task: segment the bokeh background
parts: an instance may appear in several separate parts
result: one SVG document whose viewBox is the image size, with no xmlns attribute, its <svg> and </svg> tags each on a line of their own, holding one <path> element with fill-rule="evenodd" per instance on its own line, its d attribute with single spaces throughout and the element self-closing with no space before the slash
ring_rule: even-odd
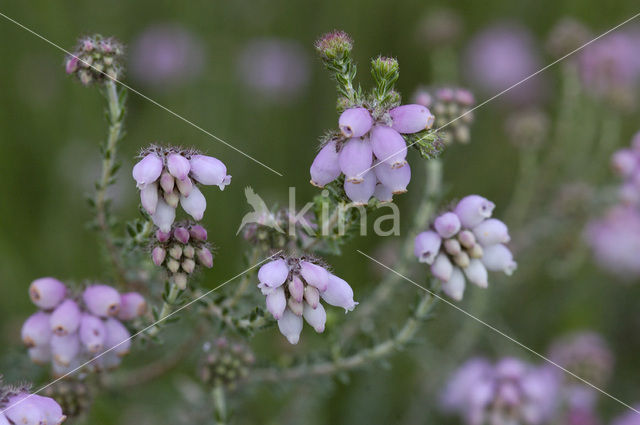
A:
<svg viewBox="0 0 640 425">
<path fill-rule="evenodd" d="M 242 188 L 250 185 L 270 204 L 286 204 L 289 186 L 294 186 L 300 206 L 317 192 L 308 182 L 308 168 L 315 154 L 318 137 L 336 123 L 334 86 L 313 49 L 313 42 L 321 33 L 342 28 L 354 38 L 360 81 L 367 86 L 371 81 L 367 68 L 369 58 L 379 54 L 397 57 L 402 72 L 398 87 L 407 100 L 418 85 L 469 84 L 461 65 L 434 81 L 434 46 L 424 41 L 424 17 L 445 6 L 460 17 L 460 37 L 453 47 L 455 58 L 461 57 L 476 32 L 506 20 L 530 31 L 541 65 L 555 60 L 544 47 L 549 30 L 563 17 L 574 17 L 598 34 L 638 12 L 636 1 L 459 1 L 453 2 L 393 1 L 312 1 L 256 0 L 172 2 L 166 1 L 89 1 L 65 3 L 34 0 L 27 2 L 3 2 L 0 11 L 69 50 L 78 36 L 95 32 L 115 36 L 128 45 L 126 83 L 284 174 L 277 176 L 133 93 L 129 95 L 125 138 L 119 149 L 123 164 L 117 185 L 112 188 L 116 212 L 123 222 L 137 216 L 137 194 L 129 172 L 138 151 L 150 142 L 159 141 L 196 147 L 225 161 L 234 180 L 224 192 L 208 188 L 209 207 L 204 221 L 219 249 L 215 267 L 204 275 L 204 285 L 212 288 L 242 270 L 245 242 L 234 234 L 247 207 Z M 109 280 L 110 276 L 97 236 L 84 225 L 91 217 L 85 199 L 99 173 L 99 144 L 105 136 L 102 99 L 97 90 L 85 88 L 64 74 L 64 53 L 5 19 L 0 17 L 0 177 L 0 371 L 9 380 L 29 379 L 44 383 L 43 371 L 29 363 L 19 341 L 20 323 L 35 310 L 27 298 L 27 286 L 36 277 L 51 276 L 70 281 Z M 339 379 L 322 378 L 285 385 L 253 385 L 230 395 L 239 423 L 382 423 L 459 423 L 458 419 L 440 414 L 436 403 L 446 370 L 456 366 L 447 360 L 447 341 L 465 332 L 471 335 L 464 359 L 474 354 L 494 358 L 511 354 L 536 363 L 540 360 L 441 303 L 415 345 L 391 357 L 389 363 L 359 370 Z M 591 329 L 601 333 L 615 354 L 616 367 L 606 390 L 629 403 L 640 402 L 638 352 L 640 345 L 640 315 L 636 306 L 640 288 L 632 282 L 621 283 L 598 269 L 581 243 L 581 228 L 565 237 L 576 239 L 548 252 L 542 245 L 518 258 L 524 277 L 495 278 L 487 291 L 472 288 L 461 305 L 541 353 L 556 337 L 572 330 Z M 505 135 L 504 123 L 513 107 L 497 99 L 476 112 L 470 145 L 450 147 L 443 157 L 448 200 L 475 192 L 495 201 L 499 217 L 513 198 L 520 154 Z M 195 368 L 196 354 L 168 376 L 139 387 L 98 393 L 88 423 L 113 424 L 169 423 L 189 387 Z M 364 300 L 383 274 L 355 250 L 382 255 L 401 239 L 368 237 L 350 241 L 342 256 L 328 259 Z M 306 334 L 309 344 L 286 348 L 275 328 L 257 337 L 258 357 L 322 347 L 322 339 Z M 544 72 L 541 107 L 552 122 L 558 114 L 559 66 Z M 423 182 L 414 178 L 406 195 L 399 197 L 403 230 L 407 228 Z M 617 144 L 625 145 L 638 127 L 638 111 L 624 112 Z M 391 309 L 379 312 L 394 318 L 416 291 L 407 282 Z M 591 162 L 583 174 L 599 173 L 601 185 L 615 180 L 603 160 Z M 599 405 L 606 419 L 624 411 L 624 407 L 604 397 Z M 546 214 L 554 192 L 549 190 L 549 198 L 526 213 L 528 218 Z M 149 352 L 134 352 L 123 366 L 141 364 Z M 557 270 L 575 258 L 575 249 L 582 260 L 568 273 Z M 425 270 L 416 267 L 411 276 L 424 282 Z M 492 93 L 476 92 L 477 102 L 488 98 Z M 557 189 L 568 181 L 554 181 L 550 187 Z"/>
</svg>

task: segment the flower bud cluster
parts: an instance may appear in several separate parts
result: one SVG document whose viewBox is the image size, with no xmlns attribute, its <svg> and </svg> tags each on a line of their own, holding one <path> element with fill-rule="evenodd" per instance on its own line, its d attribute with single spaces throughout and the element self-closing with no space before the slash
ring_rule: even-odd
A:
<svg viewBox="0 0 640 425">
<path fill-rule="evenodd" d="M 466 279 L 483 289 L 488 286 L 488 271 L 501 271 L 510 276 L 517 267 L 510 251 L 505 244 L 511 240 L 506 225 L 501 221 L 491 217 L 495 204 L 478 195 L 469 195 L 461 200 L 453 210 L 442 214 L 435 219 L 431 229 L 417 235 L 414 244 L 414 253 L 420 262 L 430 265 L 431 273 L 442 282 L 442 290 L 449 296 L 459 302 L 463 297 Z"/>
<path fill-rule="evenodd" d="M 80 302 L 73 298 L 66 285 L 58 280 L 50 277 L 44 277 L 31 282 L 29 293 L 32 302 L 41 310 L 31 316 L 24 322 L 21 333 L 23 342 L 29 349 L 29 356 L 34 363 L 41 364 L 51 362 L 54 376 L 61 376 L 92 358 L 102 355 L 91 364 L 91 368 L 98 370 L 115 368 L 120 364 L 121 358 L 130 351 L 130 333 L 121 321 L 130 321 L 146 313 L 146 302 L 142 296 L 136 292 L 120 293 L 112 287 L 100 284 L 90 285 L 84 290 Z M 111 350 L 103 355 L 106 350 Z"/>
<path fill-rule="evenodd" d="M 585 331 L 569 335 L 555 342 L 551 347 L 549 351 L 549 358 L 555 363 L 583 378 L 597 387 L 602 387 L 606 385 L 613 373 L 614 356 L 607 344 L 599 334 Z M 582 384 L 583 382 L 575 380 L 576 383 Z"/>
<path fill-rule="evenodd" d="M 76 48 L 72 54 L 67 57 L 65 66 L 67 74 L 73 74 L 85 85 L 102 82 L 106 80 L 119 79 L 123 71 L 121 63 L 124 52 L 124 46 L 113 37 L 105 38 L 100 35 L 87 36 L 80 39 Z"/>
<path fill-rule="evenodd" d="M 250 369 L 255 362 L 255 358 L 249 347 L 240 343 L 232 343 L 222 336 L 211 343 L 206 343 L 203 348 L 204 352 L 199 369 L 199 376 L 204 383 L 213 387 L 222 385 L 230 389 L 234 389 L 238 381 L 245 379 L 248 375 Z"/>
<path fill-rule="evenodd" d="M 66 416 L 71 419 L 75 419 L 83 415 L 88 412 L 92 401 L 90 392 L 88 386 L 84 381 L 72 379 L 65 379 L 53 383 L 43 389 L 42 394 L 55 400 L 61 407 Z"/>
<path fill-rule="evenodd" d="M 306 256 L 300 257 L 291 257 L 279 256 L 260 267 L 258 272 L 259 288 L 266 297 L 266 308 L 278 322 L 279 330 L 291 344 L 297 344 L 303 327 L 303 317 L 319 334 L 324 331 L 326 320 L 326 312 L 321 302 L 323 299 L 327 304 L 344 308 L 345 312 L 352 311 L 358 303 L 353 300 L 353 290 L 347 282 L 331 273 L 316 260 Z"/>
<path fill-rule="evenodd" d="M 372 196 L 383 202 L 392 200 L 393 194 L 405 193 L 411 178 L 411 170 L 406 160 L 407 152 L 407 145 L 403 135 L 417 133 L 431 128 L 435 119 L 427 107 L 415 104 L 394 107 L 375 120 L 371 111 L 364 107 L 347 108 L 338 119 L 341 135 L 327 142 L 318 153 L 310 167 L 311 183 L 322 188 L 344 174 L 344 189 L 348 198 L 356 204 L 362 205 L 367 204 Z"/>
<path fill-rule="evenodd" d="M 0 424 L 7 425 L 58 425 L 64 422 L 67 417 L 66 413 L 60 405 L 52 398 L 35 394 L 30 394 L 27 386 L 12 387 L 3 385 L 0 389 Z"/>
<path fill-rule="evenodd" d="M 460 367 L 449 380 L 442 397 L 442 404 L 445 410 L 460 414 L 467 425 L 507 425 L 511 424 L 538 425 L 545 423 L 552 417 L 557 408 L 558 386 L 557 374 L 548 367 L 537 367 L 513 358 L 503 358 L 494 365 L 481 358 L 475 358 L 469 360 Z"/>
<path fill-rule="evenodd" d="M 197 184 L 208 185 L 217 185 L 222 191 L 230 182 L 231 176 L 227 174 L 226 166 L 219 160 L 213 157 L 202 155 L 194 150 L 185 150 L 174 147 L 162 147 L 153 145 L 143 151 L 141 155 L 142 159 L 134 166 L 132 174 L 140 191 L 141 205 L 150 214 L 155 225 L 165 232 L 169 232 L 176 215 L 176 209 L 179 203 L 185 212 L 198 221 L 202 219 L 206 208 L 206 200 Z"/>
<path fill-rule="evenodd" d="M 460 88 L 445 88 L 436 89 L 432 94 L 428 91 L 424 89 L 418 89 L 414 96 L 415 102 L 431 109 L 435 115 L 435 127 L 445 143 L 449 143 L 456 142 L 464 144 L 470 142 L 470 128 L 474 118 L 473 113 L 470 111 L 475 101 L 472 93 L 466 89 Z"/>
<path fill-rule="evenodd" d="M 167 270 L 176 286 L 182 290 L 187 288 L 188 276 L 196 272 L 199 264 L 210 269 L 213 265 L 213 254 L 210 246 L 207 242 L 207 232 L 205 228 L 195 223 L 185 222 L 174 224 L 168 233 L 158 229 L 156 233 L 151 254 L 154 264 Z"/>
<path fill-rule="evenodd" d="M 353 47 L 353 41 L 349 36 L 349 35 L 342 31 L 335 31 L 325 35 L 316 41 L 315 48 L 324 60 L 343 60 L 351 51 Z"/>
</svg>

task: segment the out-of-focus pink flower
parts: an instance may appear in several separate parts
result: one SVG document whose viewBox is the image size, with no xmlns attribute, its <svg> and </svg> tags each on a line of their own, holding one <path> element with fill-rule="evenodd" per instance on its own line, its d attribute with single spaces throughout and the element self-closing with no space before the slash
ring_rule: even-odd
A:
<svg viewBox="0 0 640 425">
<path fill-rule="evenodd" d="M 583 331 L 568 335 L 554 342 L 549 352 L 549 358 L 556 363 L 597 386 L 601 387 L 605 386 L 611 375 L 614 361 L 613 354 L 604 339 L 598 334 L 594 332 Z"/>
<path fill-rule="evenodd" d="M 144 84 L 151 86 L 175 86 L 183 83 L 198 76 L 202 72 L 205 61 L 205 53 L 201 41 L 193 34 L 186 29 L 176 24 L 156 24 L 147 28 L 141 32 L 131 45 L 130 60 L 130 69 L 133 78 Z"/>
<path fill-rule="evenodd" d="M 298 96 L 307 86 L 310 73 L 308 56 L 303 48 L 296 42 L 291 40 L 274 38 L 257 38 L 249 41 L 240 51 L 237 62 L 238 72 L 242 83 L 252 92 L 270 101 L 281 102 L 290 101 Z"/>
<path fill-rule="evenodd" d="M 632 411 L 628 411 L 614 419 L 611 423 L 611 425 L 640 425 L 640 417 L 637 413 Z M 640 405 L 637 405 L 633 408 L 640 409 Z"/>
<path fill-rule="evenodd" d="M 468 46 L 465 56 L 465 73 L 469 81 L 488 95 L 495 95 L 524 79 L 539 70 L 542 66 L 538 52 L 532 36 L 526 28 L 512 23 L 500 23 L 481 31 L 475 36 Z M 544 82 L 540 76 L 536 76 L 511 89 L 498 98 L 513 104 L 528 104 L 540 101 L 544 93 Z"/>
</svg>

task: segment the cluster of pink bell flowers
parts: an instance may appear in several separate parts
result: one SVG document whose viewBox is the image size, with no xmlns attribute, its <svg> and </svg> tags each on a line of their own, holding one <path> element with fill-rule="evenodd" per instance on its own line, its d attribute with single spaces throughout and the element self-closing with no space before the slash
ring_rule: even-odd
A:
<svg viewBox="0 0 640 425">
<path fill-rule="evenodd" d="M 132 320 L 145 314 L 147 307 L 144 297 L 136 292 L 120 293 L 111 286 L 99 284 L 87 286 L 80 297 L 74 297 L 67 286 L 56 278 L 46 277 L 31 282 L 29 293 L 32 302 L 41 309 L 24 322 L 21 333 L 23 342 L 28 348 L 29 355 L 32 361 L 38 364 L 44 364 L 51 362 L 54 376 L 62 376 L 96 357 L 89 367 L 95 370 L 110 369 L 117 367 L 130 348 L 130 332 L 122 322 Z"/>
<path fill-rule="evenodd" d="M 280 256 L 261 266 L 258 273 L 259 288 L 266 297 L 266 308 L 278 322 L 279 330 L 291 344 L 297 344 L 303 327 L 303 319 L 319 333 L 324 332 L 326 320 L 326 312 L 321 302 L 323 299 L 327 304 L 344 308 L 346 312 L 352 311 L 358 303 L 354 301 L 354 292 L 347 282 L 331 273 L 317 260 L 307 257 L 288 257 Z"/>
<path fill-rule="evenodd" d="M 153 145 L 142 152 L 142 159 L 134 166 L 132 174 L 140 191 L 141 204 L 147 213 L 151 216 L 154 223 L 162 232 L 169 232 L 176 216 L 176 209 L 179 203 L 185 212 L 198 221 L 202 219 L 206 208 L 206 200 L 197 184 L 208 185 L 217 185 L 222 191 L 230 182 L 231 176 L 227 174 L 226 166 L 219 160 L 210 156 L 203 155 L 193 150 L 185 150 L 173 147 L 162 147 Z"/>
<path fill-rule="evenodd" d="M 442 291 L 457 301 L 462 300 L 467 280 L 482 288 L 488 287 L 488 271 L 500 271 L 510 276 L 518 266 L 506 244 L 510 239 L 507 226 L 501 221 L 491 217 L 495 206 L 494 203 L 478 195 L 469 195 L 458 202 L 454 209 L 438 216 L 434 221 L 432 228 L 417 235 L 414 242 L 414 253 L 420 262 L 429 264 L 432 275 L 442 282 Z"/>
<path fill-rule="evenodd" d="M 29 393 L 26 388 L 3 388 L 0 394 L 0 425 L 58 425 L 64 422 L 67 418 L 59 404 L 52 398 Z"/>
<path fill-rule="evenodd" d="M 315 158 L 310 168 L 311 183 L 319 187 L 323 187 L 337 179 L 344 173 L 344 189 L 346 194 L 353 203 L 361 205 L 367 204 L 372 196 L 383 202 L 390 202 L 394 194 L 405 193 L 411 178 L 411 169 L 407 162 L 407 144 L 403 135 L 416 133 L 432 128 L 435 118 L 426 106 L 415 104 L 408 104 L 393 108 L 381 115 L 380 119 L 374 119 L 371 111 L 364 107 L 357 107 L 346 109 L 339 118 L 340 136 L 331 140 L 324 145 Z"/>
</svg>

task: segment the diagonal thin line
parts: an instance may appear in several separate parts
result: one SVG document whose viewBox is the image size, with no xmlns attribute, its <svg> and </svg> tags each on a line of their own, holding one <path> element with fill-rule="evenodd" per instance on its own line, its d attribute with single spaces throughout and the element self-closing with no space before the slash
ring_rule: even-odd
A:
<svg viewBox="0 0 640 425">
<path fill-rule="evenodd" d="M 521 80 L 482 102 L 464 113 L 445 124 L 435 130 L 436 133 L 441 130 L 497 98 L 516 87 L 548 69 L 603 37 L 640 16 L 640 12 L 622 22 L 575 49 Z M 359 173 L 360 177 L 380 164 L 385 161 L 406 150 L 403 148 L 376 163 L 366 170 Z M 407 146 L 407 149 L 411 147 L 420 141 L 420 138 Z"/>
<path fill-rule="evenodd" d="M 360 254 L 404 279 L 420 289 L 435 297 L 474 320 L 514 343 L 568 374 L 577 379 L 636 413 L 640 415 L 640 411 L 636 409 L 612 395 L 608 393 L 567 369 L 515 339 L 486 322 L 463 309 L 455 304 L 434 292 L 426 288 L 400 273 L 389 267 L 381 262 L 361 251 L 357 250 Z"/>
<path fill-rule="evenodd" d="M 281 253 L 283 251 L 279 251 L 253 265 L 214 288 L 208 291 L 160 319 L 122 341 L 109 349 L 94 357 L 72 370 L 35 391 L 24 398 L 0 411 L 0 415 L 40 392 L 71 375 L 79 370 L 125 343 L 146 332 L 154 327 L 158 324 L 166 320 L 195 303 L 231 282 L 232 281 Z"/>
<path fill-rule="evenodd" d="M 89 67 L 105 76 L 114 82 L 126 88 L 130 91 L 134 93 L 174 116 L 185 122 L 198 130 L 246 157 L 281 177 L 284 175 L 227 142 L 221 138 L 204 129 L 181 115 L 175 112 L 119 80 L 94 67 L 93 65 L 81 59 L 62 47 L 26 26 L 6 15 L 0 11 L 1 16 L 44 41 L 70 56 L 77 59 L 84 64 Z"/>
</svg>

